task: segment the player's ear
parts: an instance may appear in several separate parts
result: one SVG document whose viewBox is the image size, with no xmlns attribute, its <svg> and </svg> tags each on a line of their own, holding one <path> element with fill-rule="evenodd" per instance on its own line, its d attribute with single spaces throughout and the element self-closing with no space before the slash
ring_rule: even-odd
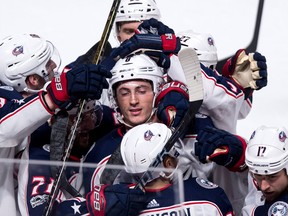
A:
<svg viewBox="0 0 288 216">
<path fill-rule="evenodd" d="M 165 168 L 172 168 L 170 169 L 176 168 L 177 164 L 177 160 L 175 158 L 168 155 L 166 156 L 165 156 L 163 160 L 163 164 Z"/>
</svg>

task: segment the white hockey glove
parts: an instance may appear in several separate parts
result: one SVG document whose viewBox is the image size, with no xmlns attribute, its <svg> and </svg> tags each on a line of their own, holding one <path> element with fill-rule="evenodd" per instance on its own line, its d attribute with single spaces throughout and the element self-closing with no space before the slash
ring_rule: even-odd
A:
<svg viewBox="0 0 288 216">
<path fill-rule="evenodd" d="M 244 88 L 251 88 L 257 90 L 261 89 L 267 85 L 267 72 L 266 57 L 257 52 L 247 54 L 244 49 L 241 49 L 236 52 L 236 54 L 226 62 L 222 70 L 223 76 L 228 77 L 232 77 L 238 84 Z"/>
</svg>

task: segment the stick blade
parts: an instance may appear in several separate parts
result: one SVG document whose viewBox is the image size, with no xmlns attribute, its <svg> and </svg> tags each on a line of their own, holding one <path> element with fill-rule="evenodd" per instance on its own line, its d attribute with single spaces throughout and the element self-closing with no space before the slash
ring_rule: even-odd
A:
<svg viewBox="0 0 288 216">
<path fill-rule="evenodd" d="M 189 92 L 189 100 L 190 102 L 194 101 L 203 100 L 204 95 L 203 90 L 203 85 L 201 69 L 199 60 L 196 51 L 192 48 L 183 48 L 178 54 L 179 60 L 183 69 L 186 80 L 186 84 L 188 88 Z"/>
</svg>

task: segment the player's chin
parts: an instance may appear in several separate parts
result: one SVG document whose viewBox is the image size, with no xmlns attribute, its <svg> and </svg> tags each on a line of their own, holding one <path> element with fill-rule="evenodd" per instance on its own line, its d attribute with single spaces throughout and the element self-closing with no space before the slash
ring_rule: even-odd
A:
<svg viewBox="0 0 288 216">
<path fill-rule="evenodd" d="M 130 125 L 133 126 L 133 127 L 144 123 L 147 122 L 148 118 L 147 117 L 139 116 L 131 116 L 129 119 Z"/>
<path fill-rule="evenodd" d="M 273 193 L 271 192 L 269 193 L 264 193 L 264 194 L 266 201 L 271 202 L 275 200 L 279 195 L 277 193 Z"/>
</svg>

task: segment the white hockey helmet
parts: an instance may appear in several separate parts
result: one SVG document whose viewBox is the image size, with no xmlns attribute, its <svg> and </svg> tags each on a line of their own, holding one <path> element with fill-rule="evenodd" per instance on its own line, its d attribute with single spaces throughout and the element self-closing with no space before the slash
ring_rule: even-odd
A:
<svg viewBox="0 0 288 216">
<path fill-rule="evenodd" d="M 17 34 L 9 36 L 3 39 L 0 43 L 0 72 L 0 81 L 6 85 L 12 86 L 16 90 L 19 92 L 25 91 L 29 91 L 25 81 L 27 76 L 31 75 L 36 74 L 45 79 L 45 81 L 49 81 L 49 73 L 47 70 L 46 65 L 50 59 L 54 61 L 58 68 L 59 68 L 61 61 L 60 57 L 58 52 L 52 43 L 37 35 L 33 34 L 24 33 L 22 34 Z"/>
<path fill-rule="evenodd" d="M 192 30 L 188 30 L 186 31 L 180 32 L 176 35 L 180 38 L 181 41 L 182 49 L 187 48 L 187 47 L 194 48 L 198 56 L 200 62 L 207 67 L 212 68 L 210 69 L 215 69 L 218 61 L 217 49 L 215 45 L 214 40 L 211 34 L 205 33 L 197 33 Z"/>
<path fill-rule="evenodd" d="M 147 20 L 151 18 L 156 18 L 154 19 L 160 20 L 161 18 L 160 10 L 159 10 L 155 1 L 156 0 L 122 0 L 117 11 L 116 18 L 115 16 L 114 29 L 115 34 L 117 37 L 118 31 L 118 23 L 124 22 L 135 21 L 139 21 Z"/>
<path fill-rule="evenodd" d="M 146 80 L 151 81 L 153 89 L 154 95 L 156 96 L 160 89 L 161 84 L 164 82 L 163 77 L 163 70 L 148 56 L 144 54 L 134 55 L 128 56 L 123 59 L 119 59 L 114 66 L 111 71 L 112 77 L 109 81 L 109 97 L 113 108 L 117 108 L 118 106 L 115 100 L 116 95 L 115 94 L 115 85 L 120 82 L 138 79 Z"/>
<path fill-rule="evenodd" d="M 165 124 L 159 123 L 146 123 L 134 127 L 127 132 L 124 136 L 121 143 L 121 153 L 125 166 L 126 172 L 134 174 L 139 174 L 143 173 L 148 170 L 150 164 L 154 161 L 156 157 L 162 150 L 167 141 L 171 136 L 172 132 Z M 173 147 L 168 154 L 173 157 L 178 158 L 179 154 L 175 147 Z M 163 176 L 163 172 L 153 172 L 153 176 L 150 181 L 160 176 Z M 158 166 L 158 168 L 163 167 L 163 164 Z"/>
<path fill-rule="evenodd" d="M 280 171 L 286 167 L 286 174 L 288 171 L 288 142 L 287 135 L 288 133 L 285 127 L 271 127 L 261 126 L 253 132 L 250 139 L 246 149 L 245 161 L 251 172 L 255 174 L 264 175 L 268 175 L 276 173 Z"/>
</svg>

